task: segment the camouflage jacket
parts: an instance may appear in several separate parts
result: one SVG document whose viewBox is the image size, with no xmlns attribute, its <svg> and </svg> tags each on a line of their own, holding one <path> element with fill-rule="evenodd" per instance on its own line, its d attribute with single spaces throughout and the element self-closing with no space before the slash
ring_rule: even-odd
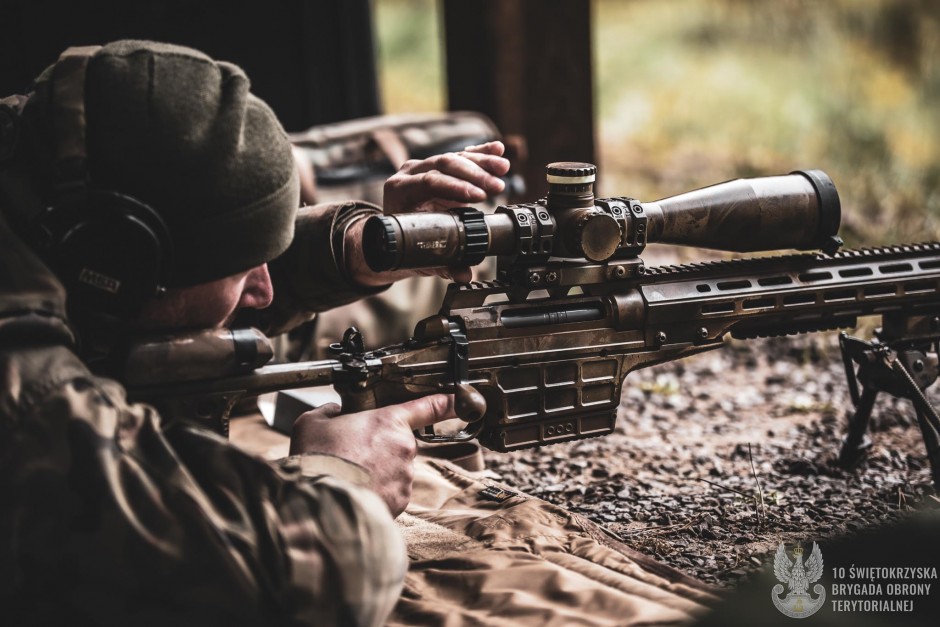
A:
<svg viewBox="0 0 940 627">
<path fill-rule="evenodd" d="M 129 404 L 119 383 L 93 375 L 73 351 L 75 339 L 65 316 L 65 295 L 59 282 L 7 226 L 0 211 L 0 498 L 0 620 L 1 624 L 113 625 L 380 624 L 397 600 L 407 563 L 402 539 L 381 499 L 361 485 L 369 480 L 364 470 L 337 458 L 309 454 L 288 459 L 279 465 L 268 464 L 191 425 L 165 426 L 149 406 Z M 309 209 L 299 217 L 296 244 L 272 269 L 279 301 L 266 315 L 268 325 L 284 327 L 307 317 L 310 310 L 338 304 L 360 297 L 335 263 L 333 234 L 340 233 L 351 215 L 368 209 L 349 204 Z"/>
</svg>

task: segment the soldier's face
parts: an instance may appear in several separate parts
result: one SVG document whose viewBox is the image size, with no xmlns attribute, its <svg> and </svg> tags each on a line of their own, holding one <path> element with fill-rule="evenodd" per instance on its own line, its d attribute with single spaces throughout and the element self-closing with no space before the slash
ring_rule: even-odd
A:
<svg viewBox="0 0 940 627">
<path fill-rule="evenodd" d="M 273 290 L 267 266 L 263 264 L 251 270 L 218 280 L 189 287 L 169 289 L 163 296 L 151 299 L 144 307 L 134 326 L 140 329 L 150 331 L 167 331 L 194 328 L 214 328 L 226 325 L 231 322 L 237 311 L 243 308 L 263 309 L 272 302 Z"/>
</svg>

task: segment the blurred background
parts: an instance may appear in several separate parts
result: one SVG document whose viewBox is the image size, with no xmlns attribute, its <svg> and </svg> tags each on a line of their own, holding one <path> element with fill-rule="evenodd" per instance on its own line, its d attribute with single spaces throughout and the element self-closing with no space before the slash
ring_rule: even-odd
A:
<svg viewBox="0 0 940 627">
<path fill-rule="evenodd" d="M 850 245 L 919 241 L 940 237 L 940 3 L 929 0 L 776 0 L 593 0 L 583 8 L 590 14 L 595 156 L 601 173 L 599 194 L 653 199 L 735 177 L 768 175 L 813 167 L 825 170 L 835 180 L 843 202 L 843 236 Z M 437 0 L 374 0 L 381 101 L 385 111 L 446 110 L 448 97 L 444 10 Z M 473 58 L 480 51 L 469 49 L 463 53 Z"/>
<path fill-rule="evenodd" d="M 256 92 L 271 104 L 289 131 L 377 114 L 476 110 L 488 115 L 515 144 L 530 199 L 540 196 L 540 169 L 550 160 L 595 160 L 600 167 L 599 193 L 649 200 L 739 176 L 770 175 L 813 166 L 829 172 L 839 188 L 844 208 L 843 234 L 850 245 L 921 240 L 940 237 L 940 2 L 932 0 L 529 0 L 231 0 L 127 2 L 123 0 L 0 0 L 0 94 L 18 93 L 67 46 L 137 37 L 182 43 L 244 66 Z"/>
</svg>

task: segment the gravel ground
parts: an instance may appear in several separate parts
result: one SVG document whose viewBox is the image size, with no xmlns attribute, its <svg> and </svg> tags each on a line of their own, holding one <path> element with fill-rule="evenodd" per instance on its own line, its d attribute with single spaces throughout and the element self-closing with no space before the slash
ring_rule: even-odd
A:
<svg viewBox="0 0 940 627">
<path fill-rule="evenodd" d="M 710 583 L 731 587 L 765 563 L 780 542 L 820 540 L 909 515 L 918 508 L 938 506 L 913 408 L 908 401 L 880 395 L 871 421 L 874 444 L 867 461 L 855 472 L 843 472 L 832 465 L 843 434 L 850 400 L 834 334 L 744 342 L 732 341 L 718 351 L 632 373 L 625 383 L 616 432 L 606 437 L 509 454 L 487 453 L 487 465 L 502 481 L 591 518 L 619 535 L 627 544 Z M 938 391 L 931 390 L 931 401 L 938 405 Z"/>
</svg>

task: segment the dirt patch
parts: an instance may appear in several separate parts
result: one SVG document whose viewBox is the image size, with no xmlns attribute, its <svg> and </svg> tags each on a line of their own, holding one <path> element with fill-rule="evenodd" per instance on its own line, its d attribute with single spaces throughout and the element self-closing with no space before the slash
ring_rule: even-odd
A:
<svg viewBox="0 0 940 627">
<path fill-rule="evenodd" d="M 625 384 L 616 433 L 606 437 L 509 454 L 487 453 L 487 467 L 509 484 L 580 513 L 618 534 L 627 544 L 710 583 L 729 587 L 766 563 L 780 541 L 821 540 L 910 515 L 915 509 L 937 505 L 915 413 L 909 402 L 880 395 L 872 419 L 874 445 L 867 460 L 855 472 L 845 472 L 832 465 L 845 430 L 846 414 L 851 404 L 835 337 L 818 335 L 747 342 L 732 341 L 721 350 L 630 374 Z M 937 404 L 937 392 L 931 391 L 931 401 Z"/>
</svg>

